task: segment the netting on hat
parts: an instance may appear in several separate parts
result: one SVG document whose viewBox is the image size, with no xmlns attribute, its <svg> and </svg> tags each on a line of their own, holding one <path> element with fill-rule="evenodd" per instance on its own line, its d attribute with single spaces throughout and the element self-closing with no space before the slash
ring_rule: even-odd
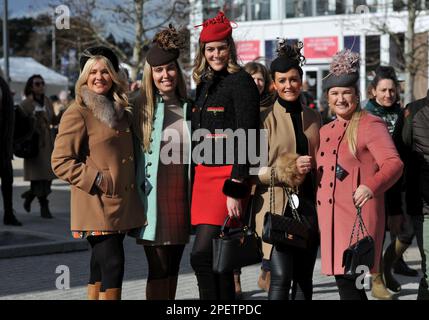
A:
<svg viewBox="0 0 429 320">
<path fill-rule="evenodd" d="M 185 48 L 186 42 L 185 33 L 177 30 L 169 23 L 169 27 L 157 33 L 154 38 L 153 42 L 158 44 L 163 50 L 171 50 L 176 49 L 180 50 Z"/>
<path fill-rule="evenodd" d="M 358 72 L 360 67 L 359 63 L 360 57 L 358 53 L 352 52 L 349 48 L 341 51 L 334 55 L 333 59 L 330 66 L 330 73 L 336 76 Z"/>
<path fill-rule="evenodd" d="M 278 57 L 284 57 L 288 59 L 296 61 L 298 65 L 302 66 L 304 65 L 306 60 L 304 56 L 301 52 L 301 51 L 303 47 L 303 42 L 299 41 L 293 44 L 288 43 L 287 39 L 283 38 L 277 37 L 278 40 L 277 47 L 276 51 L 278 55 Z"/>
</svg>

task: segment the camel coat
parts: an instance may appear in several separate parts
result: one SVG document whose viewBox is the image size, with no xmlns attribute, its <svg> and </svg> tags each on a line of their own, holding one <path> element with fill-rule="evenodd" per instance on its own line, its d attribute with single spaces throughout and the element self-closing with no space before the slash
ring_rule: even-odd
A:
<svg viewBox="0 0 429 320">
<path fill-rule="evenodd" d="M 350 153 L 345 133 L 349 121 L 336 120 L 323 126 L 320 132 L 320 148 L 317 155 L 317 163 L 319 182 L 317 197 L 319 227 L 321 235 L 321 255 L 322 273 L 328 275 L 343 275 L 342 259 L 344 250 L 349 246 L 350 238 L 357 211 L 354 205 L 352 195 L 359 185 L 362 184 L 370 188 L 374 194 L 374 198 L 368 201 L 362 208 L 362 216 L 369 233 L 375 241 L 375 263 L 371 272 L 378 272 L 384 235 L 385 225 L 384 192 L 392 186 L 400 177 L 402 173 L 403 165 L 383 120 L 370 114 L 364 113 L 358 124 L 356 158 Z M 341 182 L 336 176 L 336 170 L 339 164 L 347 173 Z"/>
<path fill-rule="evenodd" d="M 52 168 L 57 176 L 71 184 L 71 229 L 78 231 L 123 231 L 144 226 L 146 222 L 143 206 L 137 191 L 136 176 L 132 135 L 126 111 L 118 121 L 113 121 L 115 117 L 105 115 L 109 109 L 112 113 L 113 107 L 106 105 L 100 105 L 98 99 L 90 99 L 93 104 L 88 106 L 73 103 L 64 114 L 61 121 L 52 156 Z M 103 172 L 103 177 L 110 180 L 112 188 L 108 193 L 104 194 L 94 185 L 98 172 Z"/>
<path fill-rule="evenodd" d="M 25 99 L 20 106 L 27 116 L 35 117 L 36 121 L 35 120 L 36 131 L 39 135 L 39 151 L 36 157 L 28 159 L 24 159 L 24 181 L 46 180 L 50 181 L 56 178 L 56 177 L 51 168 L 51 156 L 54 144 L 54 137 L 51 130 L 51 125 L 57 125 L 58 120 L 54 113 L 51 101 L 46 96 L 44 99 L 44 106 L 47 111 L 35 113 L 37 102 L 30 98 Z"/>
<path fill-rule="evenodd" d="M 268 159 L 267 168 L 262 168 L 256 178 L 257 185 L 253 205 L 253 209 L 256 214 L 255 220 L 256 224 L 256 231 L 261 237 L 263 228 L 263 222 L 265 213 L 270 210 L 270 193 L 269 191 L 271 167 L 275 166 L 276 161 L 278 156 L 283 153 L 296 153 L 296 143 L 293 123 L 290 114 L 276 101 L 273 106 L 269 108 L 261 114 L 262 128 L 266 130 L 268 145 Z M 321 126 L 321 118 L 318 112 L 303 105 L 302 117 L 304 134 L 307 137 L 309 154 L 315 161 L 315 157 L 319 144 L 319 130 Z M 274 185 L 275 202 L 274 213 L 283 214 L 287 204 L 287 198 L 286 193 L 281 185 Z M 263 247 L 264 259 L 270 259 L 272 245 L 263 242 Z"/>
</svg>

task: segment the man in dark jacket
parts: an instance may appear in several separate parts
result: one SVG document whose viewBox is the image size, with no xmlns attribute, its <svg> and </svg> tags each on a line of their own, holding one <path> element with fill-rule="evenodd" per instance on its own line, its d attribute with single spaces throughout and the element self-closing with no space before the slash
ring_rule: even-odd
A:
<svg viewBox="0 0 429 320">
<path fill-rule="evenodd" d="M 8 85 L 6 81 L 0 76 L 0 148 L 1 152 L 0 157 L 0 169 L 1 185 L 4 207 L 4 225 L 23 226 L 16 218 L 14 214 L 12 198 L 13 186 L 12 188 L 13 180 L 13 171 L 12 167 L 13 149 L 14 112 L 13 98 Z"/>
<path fill-rule="evenodd" d="M 426 98 L 414 102 L 415 107 L 414 114 L 412 121 L 411 131 L 412 135 L 412 149 L 416 156 L 420 171 L 418 183 L 424 207 L 429 204 L 429 90 Z M 422 270 L 424 274 L 419 286 L 418 299 L 429 300 L 428 279 L 427 267 L 429 263 L 429 216 L 425 214 L 423 226 L 423 242 L 424 252 L 422 264 Z"/>
</svg>

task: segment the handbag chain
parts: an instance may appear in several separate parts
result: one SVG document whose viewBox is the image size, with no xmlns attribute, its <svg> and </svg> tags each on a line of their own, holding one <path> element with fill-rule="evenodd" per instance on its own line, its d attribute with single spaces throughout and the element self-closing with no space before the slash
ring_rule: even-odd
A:
<svg viewBox="0 0 429 320">
<path fill-rule="evenodd" d="M 276 213 L 272 210 L 275 208 L 275 197 L 274 186 L 275 172 L 273 167 L 271 168 L 270 185 L 270 212 L 274 214 Z M 300 222 L 302 222 L 300 215 L 298 212 L 294 202 L 292 200 L 288 187 L 283 187 L 287 195 L 288 201 L 290 205 L 292 213 L 294 219 Z"/>
<path fill-rule="evenodd" d="M 357 241 L 359 241 L 359 233 L 362 232 L 362 236 L 364 237 L 365 233 L 369 235 L 369 233 L 364 223 L 361 213 L 361 209 L 362 208 L 358 207 L 356 216 L 352 231 L 351 238 L 350 236 L 349 248 L 351 245 L 353 240 L 357 222 L 359 223 L 359 228 L 358 226 L 357 231 L 356 238 L 357 236 Z"/>
<path fill-rule="evenodd" d="M 274 186 L 274 182 L 275 172 L 273 167 L 271 167 L 270 185 L 270 213 L 276 214 L 275 213 L 273 210 L 274 207 L 275 209 L 275 203 Z"/>
</svg>

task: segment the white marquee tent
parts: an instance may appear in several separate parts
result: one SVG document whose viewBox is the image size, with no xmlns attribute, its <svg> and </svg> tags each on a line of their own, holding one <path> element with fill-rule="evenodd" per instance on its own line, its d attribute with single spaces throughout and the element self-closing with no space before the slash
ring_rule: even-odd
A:
<svg viewBox="0 0 429 320">
<path fill-rule="evenodd" d="M 43 77 L 46 84 L 46 96 L 58 95 L 61 90 L 67 90 L 68 86 L 68 78 L 41 64 L 32 58 L 30 57 L 9 57 L 10 88 L 15 92 L 14 99 L 16 103 L 20 102 L 23 96 L 24 88 L 28 78 L 34 74 L 39 74 Z M 4 73 L 4 57 L 0 61 L 0 67 Z"/>
</svg>

